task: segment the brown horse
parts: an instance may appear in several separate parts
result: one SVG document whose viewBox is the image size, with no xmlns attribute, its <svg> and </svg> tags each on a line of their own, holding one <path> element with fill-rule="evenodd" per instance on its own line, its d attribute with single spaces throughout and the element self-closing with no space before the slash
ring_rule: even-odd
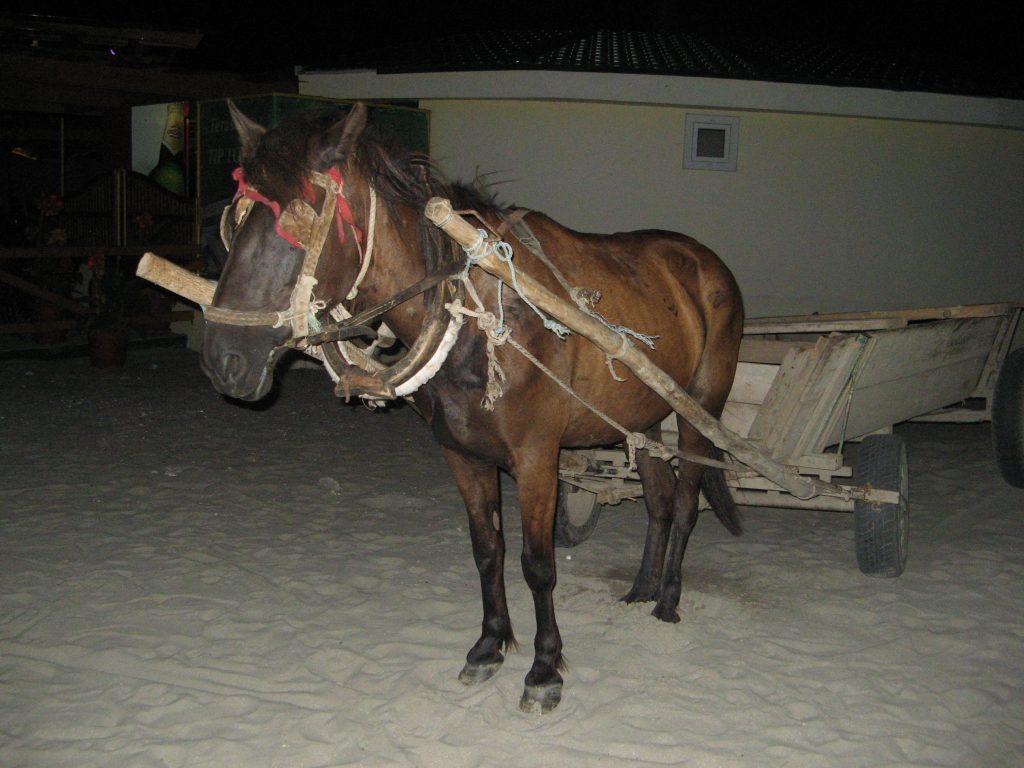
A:
<svg viewBox="0 0 1024 768">
<path fill-rule="evenodd" d="M 219 392 L 234 398 L 256 401 L 270 390 L 274 364 L 291 338 L 306 332 L 307 319 L 342 302 L 355 315 L 432 275 L 442 275 L 422 293 L 387 310 L 381 317 L 407 347 L 415 348 L 438 296 L 450 302 L 465 255 L 423 215 L 424 203 L 437 194 L 451 199 L 457 208 L 474 208 L 491 227 L 500 228 L 508 213 L 467 188 L 446 184 L 425 157 L 397 151 L 376 135 L 365 106 L 357 104 L 347 114 L 310 111 L 268 131 L 231 108 L 242 146 L 239 198 L 224 214 L 229 256 L 208 315 L 201 365 Z M 438 371 L 411 395 L 415 408 L 428 421 L 466 504 L 483 599 L 482 633 L 468 654 L 461 681 L 479 683 L 495 674 L 508 647 L 515 646 L 503 579 L 505 548 L 499 504 L 499 467 L 516 479 L 523 531 L 522 569 L 533 596 L 537 623 L 534 658 L 520 706 L 526 711 L 549 711 L 561 700 L 562 641 L 556 624 L 553 595 L 556 578 L 553 538 L 560 448 L 615 444 L 623 437 L 508 345 L 491 345 L 473 323 L 464 324 Z M 544 251 L 540 254 L 506 233 L 515 267 L 557 292 L 567 283 L 601 291 L 596 308 L 610 322 L 657 338 L 649 357 L 715 417 L 720 415 L 733 381 L 743 323 L 741 295 L 732 274 L 713 252 L 687 236 L 661 230 L 601 235 L 577 233 L 534 211 L 523 219 Z M 526 301 L 477 268 L 464 271 L 465 289 L 503 321 L 513 337 L 581 396 L 627 429 L 656 437 L 669 405 L 625 369 L 609 371 L 615 364 L 583 337 L 553 333 Z M 656 601 L 652 614 L 665 621 L 678 622 L 682 557 L 697 516 L 701 489 L 729 531 L 740 533 L 737 514 L 720 470 L 681 460 L 677 474 L 669 463 L 640 449 L 636 458 L 650 520 L 641 566 L 625 601 Z M 714 459 L 718 450 L 680 419 L 680 450 Z M 482 402 L 488 385 L 498 380 L 503 391 L 490 409 Z M 359 377 L 343 374 L 339 390 L 359 393 Z M 312 267 L 308 257 L 312 249 L 320 250 Z"/>
</svg>

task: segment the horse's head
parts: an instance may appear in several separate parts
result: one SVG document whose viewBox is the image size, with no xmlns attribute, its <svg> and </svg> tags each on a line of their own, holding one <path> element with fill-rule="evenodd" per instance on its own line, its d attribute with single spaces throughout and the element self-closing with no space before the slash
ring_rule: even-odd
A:
<svg viewBox="0 0 1024 768">
<path fill-rule="evenodd" d="M 234 398 L 252 401 L 262 399 L 272 388 L 273 369 L 290 339 L 306 336 L 310 314 L 345 297 L 332 295 L 334 289 L 347 291 L 359 266 L 358 244 L 362 236 L 345 193 L 340 170 L 366 125 L 366 107 L 359 103 L 344 118 L 319 116 L 268 130 L 248 119 L 231 103 L 232 118 L 241 140 L 241 165 L 234 175 L 240 186 L 234 200 L 224 211 L 220 232 L 229 252 L 211 306 L 205 308 L 206 325 L 201 364 L 217 391 Z M 327 259 L 323 255 L 350 251 L 357 254 L 353 259 Z"/>
</svg>

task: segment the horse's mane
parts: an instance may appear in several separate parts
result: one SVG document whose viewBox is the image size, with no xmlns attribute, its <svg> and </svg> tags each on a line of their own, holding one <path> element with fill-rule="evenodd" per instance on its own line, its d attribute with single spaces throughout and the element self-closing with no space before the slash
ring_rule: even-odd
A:
<svg viewBox="0 0 1024 768">
<path fill-rule="evenodd" d="M 371 118 L 355 146 L 354 157 L 393 217 L 405 206 L 417 213 L 420 244 L 429 271 L 463 257 L 452 241 L 426 220 L 422 213 L 428 200 L 434 196 L 447 197 L 455 209 L 471 209 L 483 212 L 498 212 L 501 206 L 479 185 L 466 185 L 449 181 L 428 155 L 411 150 L 375 126 Z M 301 196 L 305 177 L 311 170 L 326 171 L 327 167 L 309 168 L 309 158 L 320 156 L 331 129 L 344 115 L 346 111 L 335 108 L 313 108 L 291 115 L 264 135 L 253 155 L 242 159 L 245 176 L 267 196 L 283 204 Z"/>
</svg>

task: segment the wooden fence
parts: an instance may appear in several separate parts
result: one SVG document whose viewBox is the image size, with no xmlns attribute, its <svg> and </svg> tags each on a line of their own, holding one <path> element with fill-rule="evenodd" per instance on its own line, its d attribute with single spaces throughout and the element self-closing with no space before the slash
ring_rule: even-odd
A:
<svg viewBox="0 0 1024 768">
<path fill-rule="evenodd" d="M 120 170 L 93 183 L 79 194 L 65 200 L 59 213 L 42 219 L 39 236 L 40 246 L 0 248 L 0 282 L 6 289 L 5 307 L 0 320 L 0 334 L 30 334 L 38 343 L 57 343 L 72 329 L 89 325 L 98 312 L 95 302 L 90 302 L 83 288 L 91 273 L 87 265 L 101 254 L 106 264 L 134 276 L 135 264 L 147 249 L 195 269 L 199 254 L 197 208 L 193 200 L 169 193 L 141 174 Z M 137 303 L 123 320 L 130 327 L 143 331 L 179 320 L 191 320 L 192 312 L 171 312 L 172 298 L 169 294 L 161 298 L 155 295 L 142 312 Z M 132 289 L 150 290 L 149 286 L 133 277 Z"/>
</svg>

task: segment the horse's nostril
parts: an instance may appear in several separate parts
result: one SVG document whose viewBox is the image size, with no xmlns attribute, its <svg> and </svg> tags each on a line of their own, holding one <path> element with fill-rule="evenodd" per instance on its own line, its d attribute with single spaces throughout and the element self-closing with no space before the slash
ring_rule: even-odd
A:
<svg viewBox="0 0 1024 768">
<path fill-rule="evenodd" d="M 233 383 L 237 381 L 245 369 L 245 360 L 242 355 L 232 352 L 226 352 L 221 355 L 220 363 L 221 375 L 225 381 Z"/>
</svg>

